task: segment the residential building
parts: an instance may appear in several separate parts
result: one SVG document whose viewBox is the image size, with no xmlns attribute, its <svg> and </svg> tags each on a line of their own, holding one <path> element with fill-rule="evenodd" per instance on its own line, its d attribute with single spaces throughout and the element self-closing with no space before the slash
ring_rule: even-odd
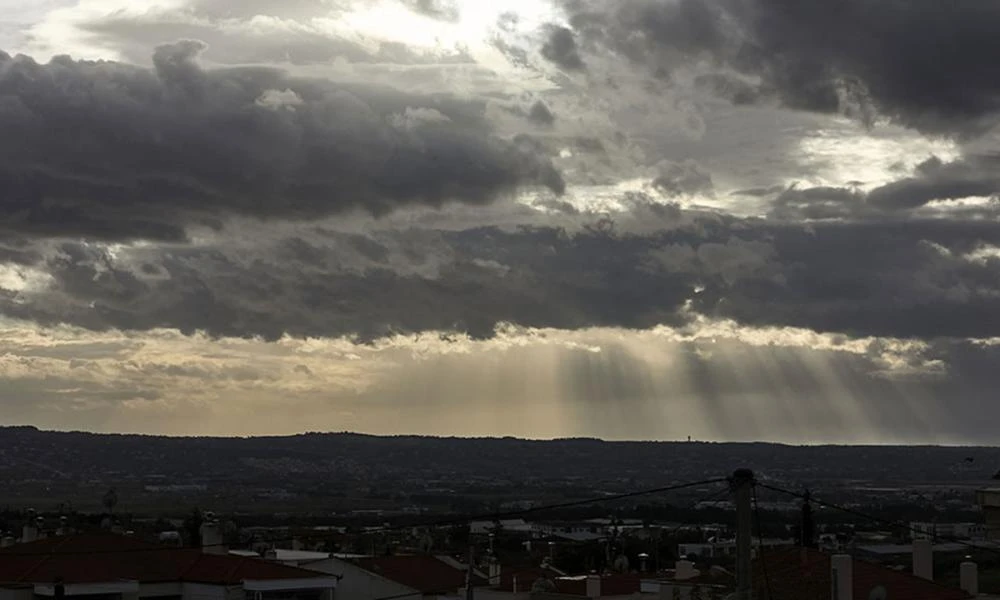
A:
<svg viewBox="0 0 1000 600">
<path fill-rule="evenodd" d="M 682 557 L 701 558 L 707 558 L 729 556 L 735 556 L 736 550 L 736 543 L 735 539 L 694 543 L 683 543 L 678 545 L 678 555 Z M 790 539 L 765 538 L 754 544 L 755 548 L 761 548 L 770 549 L 792 547 L 796 542 Z"/>
<path fill-rule="evenodd" d="M 985 518 L 986 532 L 986 538 L 990 540 L 1000 540 L 1000 487 L 994 487 L 978 490 L 976 493 L 976 503 L 981 509 Z"/>
<path fill-rule="evenodd" d="M 933 571 L 920 576 L 856 559 L 846 555 L 833 555 L 807 548 L 793 548 L 765 552 L 754 561 L 752 577 L 754 597 L 763 600 L 793 600 L 829 598 L 836 600 L 851 598 L 858 600 L 873 598 L 919 600 L 965 600 L 977 594 L 933 582 Z M 968 583 L 974 590 L 978 583 Z"/>
<path fill-rule="evenodd" d="M 910 534 L 913 539 L 939 539 L 946 541 L 951 539 L 974 540 L 985 540 L 987 536 L 987 525 L 979 523 L 943 523 L 921 522 L 911 522 L 910 527 Z"/>
<path fill-rule="evenodd" d="M 567 576 L 546 568 L 531 568 L 512 571 L 505 575 L 501 572 L 499 584 L 474 589 L 475 600 L 579 600 L 585 598 L 593 600 L 639 600 L 642 596 L 643 583 L 641 578 L 634 574 L 616 574 Z"/>
<path fill-rule="evenodd" d="M 498 521 L 480 520 L 470 522 L 470 534 L 475 535 L 482 535 L 494 532 L 498 525 L 505 534 L 514 533 L 518 533 L 530 535 L 535 531 L 533 524 L 527 522 L 523 519 L 503 519 Z"/>
<path fill-rule="evenodd" d="M 546 565 L 538 567 L 519 567 L 505 566 L 498 563 L 491 563 L 488 585 L 475 588 L 474 592 L 475 600 L 529 600 L 533 589 L 540 582 L 551 582 L 558 578 L 566 575 L 566 573 Z"/>
<path fill-rule="evenodd" d="M 914 544 L 866 544 L 856 546 L 855 550 L 859 556 L 878 561 L 898 561 L 900 557 L 912 556 L 914 549 Z M 964 555 L 970 552 L 969 542 L 944 542 L 933 544 L 932 549 L 935 554 L 943 554 Z M 977 548 L 983 549 L 992 552 L 1000 552 L 1000 543 L 985 541 L 980 541 L 975 544 Z M 915 540 L 915 543 L 928 540 L 931 538 L 922 538 L 922 540 Z"/>
<path fill-rule="evenodd" d="M 303 568 L 336 576 L 339 580 L 337 588 L 337 600 L 379 600 L 387 598 L 402 600 L 442 600 L 459 598 L 466 584 L 467 571 L 431 555 L 402 555 L 398 556 L 367 557 L 348 560 L 332 557 L 299 565 Z M 473 585 L 485 584 L 485 579 L 474 575 Z"/>
<path fill-rule="evenodd" d="M 321 552 L 292 549 L 286 549 L 276 548 L 274 549 L 264 550 L 262 554 L 251 550 L 228 550 L 229 555 L 257 558 L 263 558 L 267 560 L 291 566 L 299 566 L 323 560 L 330 557 L 332 553 L 326 552 Z"/>
<path fill-rule="evenodd" d="M 704 571 L 698 569 L 694 563 L 688 560 L 679 560 L 674 569 L 669 570 L 656 580 L 643 580 L 643 596 L 653 594 L 657 600 L 672 600 L 677 597 L 683 600 L 701 600 L 720 599 L 725 597 L 735 589 L 735 577 L 733 573 L 721 567 L 714 566 Z"/>
<path fill-rule="evenodd" d="M 0 600 L 28 600 L 60 596 L 90 600 L 279 600 L 333 600 L 336 578 L 315 572 L 253 558 L 215 554 L 196 549 L 170 547 L 149 543 L 129 536 L 103 533 L 48 538 L 3 548 L 0 552 Z"/>
</svg>

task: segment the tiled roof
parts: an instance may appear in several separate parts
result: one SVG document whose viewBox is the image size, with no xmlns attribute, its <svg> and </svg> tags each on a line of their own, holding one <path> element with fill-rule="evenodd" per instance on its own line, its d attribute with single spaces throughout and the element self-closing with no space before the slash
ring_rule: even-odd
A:
<svg viewBox="0 0 1000 600">
<path fill-rule="evenodd" d="M 400 555 L 363 558 L 353 561 L 361 568 L 426 594 L 439 594 L 456 591 L 465 586 L 466 572 L 455 568 L 430 555 Z M 473 585 L 480 585 L 484 583 L 480 578 L 474 577 Z"/>
<path fill-rule="evenodd" d="M 530 566 L 521 568 L 511 567 L 502 567 L 500 574 L 500 583 L 496 588 L 503 591 L 513 591 L 514 578 L 517 578 L 517 587 L 520 592 L 527 592 L 536 580 L 546 578 L 552 580 L 563 575 L 563 573 L 558 571 L 541 567 Z"/>
<path fill-rule="evenodd" d="M 762 555 L 763 560 L 755 560 L 752 581 L 756 597 L 768 600 L 800 600 L 804 598 L 828 598 L 831 590 L 831 555 L 819 551 L 795 548 L 768 552 Z M 908 573 L 885 568 L 876 564 L 853 560 L 853 578 L 854 598 L 868 598 L 872 590 L 879 586 L 885 587 L 889 599 L 924 600 L 964 600 L 971 597 L 961 590 L 919 578 Z"/>
<path fill-rule="evenodd" d="M 257 559 L 225 555 L 206 554 L 196 549 L 162 547 L 132 537 L 112 534 L 100 534 L 49 538 L 29 543 L 20 544 L 0 550 L 0 582 L 52 583 L 59 577 L 66 583 L 93 583 L 122 580 L 133 580 L 146 583 L 179 581 L 227 585 L 238 584 L 246 579 L 271 580 L 324 577 L 321 573 Z"/>
</svg>

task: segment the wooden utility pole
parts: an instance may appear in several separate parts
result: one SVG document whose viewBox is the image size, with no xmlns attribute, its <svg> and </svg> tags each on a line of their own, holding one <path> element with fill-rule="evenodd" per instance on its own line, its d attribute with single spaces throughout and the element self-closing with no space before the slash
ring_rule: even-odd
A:
<svg viewBox="0 0 1000 600">
<path fill-rule="evenodd" d="M 736 551 L 737 596 L 740 600 L 751 600 L 752 594 L 751 572 L 752 566 L 751 558 L 752 540 L 752 506 L 751 502 L 754 477 L 753 472 L 749 469 L 739 469 L 734 472 L 730 482 L 737 514 Z"/>
<path fill-rule="evenodd" d="M 466 578 L 466 600 L 474 600 L 473 584 L 474 572 L 474 545 L 470 543 L 468 558 L 468 564 Z"/>
</svg>

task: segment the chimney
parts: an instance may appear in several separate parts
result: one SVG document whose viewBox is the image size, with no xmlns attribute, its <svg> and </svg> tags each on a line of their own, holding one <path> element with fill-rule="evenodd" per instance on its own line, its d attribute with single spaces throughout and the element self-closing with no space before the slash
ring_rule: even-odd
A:
<svg viewBox="0 0 1000 600">
<path fill-rule="evenodd" d="M 598 574 L 589 574 L 586 579 L 586 593 L 587 597 L 592 599 L 601 597 L 601 576 Z"/>
<path fill-rule="evenodd" d="M 853 600 L 853 559 L 850 555 L 842 554 L 838 554 L 831 557 L 831 581 L 832 585 L 831 598 L 834 600 Z"/>
<path fill-rule="evenodd" d="M 499 562 L 496 558 L 491 558 L 489 565 L 489 586 L 498 586 L 501 582 L 501 566 Z"/>
<path fill-rule="evenodd" d="M 979 592 L 978 585 L 978 568 L 976 563 L 968 560 L 960 564 L 960 588 L 971 596 L 977 596 Z"/>
<path fill-rule="evenodd" d="M 70 530 L 67 516 L 60 516 L 59 521 L 60 525 L 56 532 L 56 536 L 63 536 L 70 535 L 71 531 Z"/>
<path fill-rule="evenodd" d="M 218 523 L 214 521 L 205 521 L 200 528 L 200 532 L 203 552 L 209 554 L 227 554 L 227 550 L 224 546 L 221 530 Z"/>
<path fill-rule="evenodd" d="M 647 563 L 649 556 L 647 553 L 644 552 L 637 555 L 640 560 L 640 572 L 646 573 L 647 569 Z"/>
<path fill-rule="evenodd" d="M 932 581 L 934 568 L 933 559 L 933 543 L 931 539 L 919 539 L 913 541 L 913 555 L 912 559 L 913 575 L 927 580 Z"/>
<path fill-rule="evenodd" d="M 24 543 L 32 542 L 38 540 L 40 536 L 39 519 L 34 516 L 34 512 L 32 509 L 29 513 L 29 519 L 27 520 L 22 528 L 21 542 Z"/>
</svg>

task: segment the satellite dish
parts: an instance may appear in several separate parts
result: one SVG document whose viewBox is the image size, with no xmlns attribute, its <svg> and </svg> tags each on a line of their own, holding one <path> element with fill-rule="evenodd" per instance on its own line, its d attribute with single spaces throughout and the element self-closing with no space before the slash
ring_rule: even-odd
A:
<svg viewBox="0 0 1000 600">
<path fill-rule="evenodd" d="M 887 600 L 887 596 L 888 596 L 886 588 L 882 585 L 878 585 L 871 590 L 868 595 L 868 600 Z"/>
</svg>

